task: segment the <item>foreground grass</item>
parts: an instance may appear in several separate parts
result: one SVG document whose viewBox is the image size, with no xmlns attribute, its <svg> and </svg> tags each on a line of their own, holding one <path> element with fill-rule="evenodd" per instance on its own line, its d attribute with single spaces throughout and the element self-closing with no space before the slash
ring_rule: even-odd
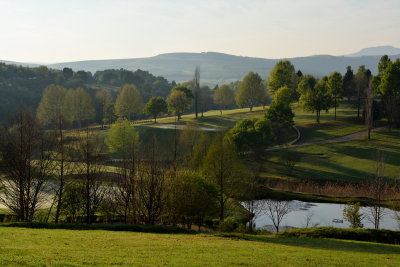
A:
<svg viewBox="0 0 400 267">
<path fill-rule="evenodd" d="M 240 265 L 251 266 L 339 266 L 400 266 L 400 246 L 361 242 L 324 239 L 283 238 L 285 237 L 270 238 L 262 237 L 252 238 L 252 241 L 235 238 L 229 238 L 203 234 L 196 235 L 135 233 L 127 232 L 59 230 L 11 228 L 0 227 L 1 248 L 0 253 L 0 266 L 7 266 L 62 266 L 80 266 L 84 265 L 99 266 L 110 265 L 133 266 L 159 266 L 163 265 L 184 266 L 236 266 Z"/>
</svg>

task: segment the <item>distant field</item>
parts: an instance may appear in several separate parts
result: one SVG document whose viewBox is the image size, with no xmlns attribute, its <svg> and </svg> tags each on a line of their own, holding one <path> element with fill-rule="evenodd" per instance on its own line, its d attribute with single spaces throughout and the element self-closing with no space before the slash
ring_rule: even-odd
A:
<svg viewBox="0 0 400 267">
<path fill-rule="evenodd" d="M 226 238 L 203 234 L 194 235 L 180 234 L 158 234 L 123 232 L 116 232 L 96 230 L 89 231 L 10 228 L 0 227 L 1 248 L 0 253 L 0 266 L 106 266 L 114 265 L 125 266 L 268 266 L 395 266 L 400 266 L 400 246 L 362 242 L 325 239 L 316 239 L 268 238 L 264 236 L 249 237 L 252 241 L 233 238 Z"/>
</svg>

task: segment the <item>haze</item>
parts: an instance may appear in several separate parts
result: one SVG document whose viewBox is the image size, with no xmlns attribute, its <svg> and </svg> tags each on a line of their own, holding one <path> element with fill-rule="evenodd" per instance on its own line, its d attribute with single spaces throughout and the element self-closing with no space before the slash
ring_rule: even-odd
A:
<svg viewBox="0 0 400 267">
<path fill-rule="evenodd" d="M 169 52 L 191 52 L 214 51 L 237 55 L 270 58 L 285 58 L 321 54 L 342 55 L 357 51 L 364 47 L 383 45 L 400 46 L 400 1 L 389 1 L 320 1 L 316 0 L 304 1 L 259 1 L 255 0 L 201 1 L 176 0 L 172 1 L 126 1 L 122 0 L 104 1 L 89 1 L 0 1 L 2 13 L 0 17 L 1 28 L 0 59 L 27 62 L 56 62 L 97 59 L 146 57 Z"/>
</svg>

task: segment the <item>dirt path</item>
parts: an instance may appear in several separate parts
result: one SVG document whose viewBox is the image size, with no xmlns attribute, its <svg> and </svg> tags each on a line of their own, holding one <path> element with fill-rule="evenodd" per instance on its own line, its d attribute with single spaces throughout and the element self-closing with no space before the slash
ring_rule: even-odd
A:
<svg viewBox="0 0 400 267">
<path fill-rule="evenodd" d="M 352 140 L 360 138 L 368 135 L 368 131 L 366 130 L 347 135 L 333 138 L 331 139 L 317 141 L 311 142 L 304 142 L 301 140 L 305 139 L 301 135 L 298 137 L 298 141 L 291 145 L 279 147 L 275 147 L 266 149 L 266 151 L 270 151 L 298 147 L 307 146 L 319 144 L 332 143 L 343 142 Z M 371 132 L 373 132 L 384 129 L 386 127 L 377 127 L 379 128 L 372 129 Z"/>
</svg>

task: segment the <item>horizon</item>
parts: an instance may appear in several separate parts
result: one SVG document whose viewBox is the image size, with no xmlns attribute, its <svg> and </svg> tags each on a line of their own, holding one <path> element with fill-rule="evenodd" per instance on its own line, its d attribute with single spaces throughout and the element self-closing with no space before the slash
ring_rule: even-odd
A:
<svg viewBox="0 0 400 267">
<path fill-rule="evenodd" d="M 155 55 L 144 57 L 136 57 L 110 58 L 85 59 L 73 61 L 69 60 L 65 61 L 51 62 L 41 62 L 39 61 L 35 62 L 19 61 L 10 59 L 6 59 L 0 58 L 0 62 L 8 61 L 9 62 L 18 63 L 44 65 L 51 65 L 67 63 L 80 62 L 98 61 L 119 60 L 142 59 L 150 58 L 168 54 L 197 54 L 210 53 L 223 54 L 231 56 L 240 57 L 252 58 L 267 59 L 273 60 L 301 58 L 305 57 L 322 56 L 345 57 L 351 54 L 360 52 L 365 49 L 374 48 L 385 47 L 389 47 L 399 49 L 399 48 L 392 45 L 381 45 L 383 46 L 378 46 L 361 48 L 357 51 L 347 54 L 342 55 L 322 54 L 317 54 L 301 56 L 288 57 L 272 58 L 258 57 L 254 56 L 238 55 L 221 52 L 215 51 L 188 52 L 182 52 L 178 51 L 172 52 L 160 53 Z M 379 55 L 370 55 L 373 56 L 381 56 Z"/>
<path fill-rule="evenodd" d="M 397 33 L 400 26 L 400 3 L 393 0 L 375 2 L 356 0 L 348 1 L 342 0 L 326 2 L 311 0 L 300 3 L 293 0 L 267 2 L 256 0 L 247 1 L 239 0 L 204 1 L 200 2 L 176 0 L 166 2 L 154 0 L 145 2 L 120 0 L 112 1 L 96 1 L 92 0 L 83 2 L 75 0 L 63 3 L 46 0 L 32 2 L 24 0 L 16 2 L 3 1 L 4 14 L 0 19 L 0 23 L 8 26 L 0 28 L 0 33 L 4 41 L 0 44 L 0 59 L 10 61 L 39 63 L 46 64 L 92 60 L 139 58 L 145 58 L 167 53 L 214 51 L 221 53 L 240 56 L 275 59 L 325 55 L 341 56 L 356 52 L 363 48 L 390 45 L 398 47 L 400 43 L 400 37 Z"/>
</svg>

